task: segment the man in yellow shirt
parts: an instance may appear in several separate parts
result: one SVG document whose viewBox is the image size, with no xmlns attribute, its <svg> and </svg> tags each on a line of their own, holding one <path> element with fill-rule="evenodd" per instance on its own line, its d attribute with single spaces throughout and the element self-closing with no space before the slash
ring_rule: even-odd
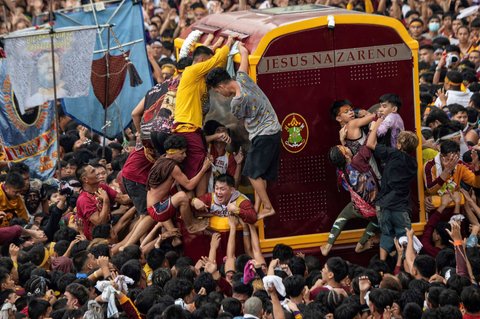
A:
<svg viewBox="0 0 480 319">
<path fill-rule="evenodd" d="M 5 227 L 9 225 L 11 219 L 18 217 L 28 222 L 28 214 L 23 200 L 21 194 L 22 191 L 25 187 L 25 182 L 22 175 L 16 172 L 11 172 L 7 174 L 6 179 L 4 183 L 0 184 L 0 212 L 4 212 L 5 216 L 0 223 L 0 227 Z"/>
<path fill-rule="evenodd" d="M 185 69 L 181 78 L 177 92 L 175 113 L 174 116 L 175 125 L 174 132 L 183 136 L 187 141 L 187 156 L 183 163 L 183 171 L 187 178 L 191 179 L 201 170 L 207 151 L 201 129 L 203 124 L 203 115 L 208 112 L 208 108 L 204 108 L 208 103 L 208 91 L 205 81 L 205 77 L 209 71 L 217 67 L 225 66 L 230 49 L 234 41 L 234 37 L 229 37 L 225 45 L 215 53 L 209 48 L 205 46 L 198 46 L 193 53 L 193 64 Z M 207 192 L 207 179 L 205 176 L 196 188 L 196 195 L 200 196 Z"/>
</svg>

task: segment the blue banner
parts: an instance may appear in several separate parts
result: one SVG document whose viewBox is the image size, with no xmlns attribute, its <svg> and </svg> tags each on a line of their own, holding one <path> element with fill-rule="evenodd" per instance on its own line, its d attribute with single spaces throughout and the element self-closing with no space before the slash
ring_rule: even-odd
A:
<svg viewBox="0 0 480 319">
<path fill-rule="evenodd" d="M 106 4 L 99 2 L 75 12 L 67 13 L 56 12 L 55 28 L 95 25 L 100 26 L 107 24 L 113 25 L 110 35 L 110 54 L 107 54 L 107 47 L 108 29 L 104 27 L 98 29 L 92 64 L 92 72 L 89 96 L 77 98 L 66 98 L 62 100 L 65 112 L 89 128 L 103 135 L 105 126 L 105 135 L 109 138 L 113 138 L 131 123 L 131 112 L 146 93 L 153 85 L 148 62 L 145 44 L 143 19 L 141 2 L 134 2 L 130 0 L 125 0 L 117 4 Z M 129 58 L 138 72 L 143 83 L 135 87 L 130 86 L 130 79 L 127 71 L 128 67 L 124 54 Z M 107 66 L 110 74 L 108 90 L 106 86 Z M 104 113 L 105 107 L 107 110 L 106 119 Z M 118 49 L 120 45 L 123 51 Z"/>
<path fill-rule="evenodd" d="M 6 156 L 9 162 L 23 162 L 30 167 L 30 177 L 44 180 L 53 177 L 57 160 L 57 135 L 55 123 L 55 111 L 53 102 L 46 103 L 29 110 L 26 114 L 20 115 L 20 109 L 14 99 L 13 92 L 10 80 L 7 74 L 6 62 L 4 58 L 0 62 L 0 124 L 1 130 L 0 135 Z"/>
</svg>

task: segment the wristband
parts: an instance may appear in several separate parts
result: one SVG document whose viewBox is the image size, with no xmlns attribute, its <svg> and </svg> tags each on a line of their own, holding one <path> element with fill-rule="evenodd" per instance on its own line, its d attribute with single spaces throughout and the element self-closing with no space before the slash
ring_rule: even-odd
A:
<svg viewBox="0 0 480 319">
<path fill-rule="evenodd" d="M 196 198 L 197 197 L 193 197 L 190 201 L 190 205 L 193 206 L 193 202 Z"/>
<path fill-rule="evenodd" d="M 250 232 L 248 231 L 243 231 L 243 236 L 245 236 L 245 237 L 250 235 Z"/>
<path fill-rule="evenodd" d="M 293 311 L 292 313 L 295 319 L 299 319 L 303 318 L 303 317 L 300 311 Z"/>
<path fill-rule="evenodd" d="M 453 243 L 454 246 L 462 246 L 463 245 L 463 241 L 461 240 L 455 240 Z"/>
</svg>

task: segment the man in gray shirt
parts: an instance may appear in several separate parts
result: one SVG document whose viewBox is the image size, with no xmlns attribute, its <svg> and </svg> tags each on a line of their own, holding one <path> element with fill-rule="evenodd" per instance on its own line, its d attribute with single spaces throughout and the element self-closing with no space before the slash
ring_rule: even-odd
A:
<svg viewBox="0 0 480 319">
<path fill-rule="evenodd" d="M 253 80 L 247 75 L 249 63 L 248 59 L 249 53 L 243 44 L 238 44 L 241 60 L 236 79 L 232 79 L 225 69 L 219 68 L 214 69 L 208 74 L 206 79 L 207 85 L 218 93 L 226 97 L 233 97 L 231 104 L 231 111 L 237 119 L 243 120 L 252 145 L 247 154 L 243 175 L 248 177 L 258 197 L 255 201 L 255 208 L 258 213 L 258 219 L 274 215 L 275 211 L 267 194 L 267 182 L 277 179 L 280 152 L 281 134 L 281 127 L 276 114 L 270 102 L 267 97 Z M 261 203 L 264 207 L 259 211 Z"/>
</svg>

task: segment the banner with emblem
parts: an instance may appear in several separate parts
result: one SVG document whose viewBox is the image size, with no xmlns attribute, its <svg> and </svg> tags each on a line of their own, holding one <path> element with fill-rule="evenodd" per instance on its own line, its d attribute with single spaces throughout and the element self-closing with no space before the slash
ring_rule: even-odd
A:
<svg viewBox="0 0 480 319">
<path fill-rule="evenodd" d="M 0 136 L 7 162 L 23 162 L 30 167 L 30 177 L 44 180 L 53 177 L 57 160 L 57 136 L 55 120 L 55 111 L 53 102 L 46 102 L 21 114 L 19 105 L 14 95 L 10 79 L 7 73 L 6 60 L 1 58 L 0 63 Z"/>
<path fill-rule="evenodd" d="M 62 28 L 56 29 L 55 33 L 51 34 L 49 29 L 33 30 L 22 30 L 9 34 L 5 39 L 5 49 L 7 57 L 7 68 L 13 88 L 20 106 L 20 110 L 22 114 L 28 109 L 38 106 L 45 102 L 54 100 L 54 81 L 56 88 L 56 98 L 88 96 L 91 71 L 91 62 L 95 41 L 96 28 L 90 27 L 81 28 Z M 53 58 L 51 43 L 53 37 L 54 51 Z M 55 71 L 55 81 L 53 76 Z"/>
<path fill-rule="evenodd" d="M 67 98 L 62 101 L 66 113 L 80 122 L 85 126 L 111 139 L 121 133 L 131 122 L 131 112 L 153 84 L 147 57 L 144 35 L 144 27 L 141 1 L 132 0 L 124 0 L 117 3 L 111 3 L 97 2 L 77 8 L 73 12 L 59 11 L 55 13 L 55 27 L 76 27 L 86 25 L 98 25 L 95 49 L 93 56 L 91 82 L 88 96 L 73 99 Z M 132 86 L 131 70 L 132 63 L 143 82 L 136 86 Z M 110 31 L 105 25 L 111 25 Z M 107 89 L 107 72 L 109 75 Z"/>
</svg>

